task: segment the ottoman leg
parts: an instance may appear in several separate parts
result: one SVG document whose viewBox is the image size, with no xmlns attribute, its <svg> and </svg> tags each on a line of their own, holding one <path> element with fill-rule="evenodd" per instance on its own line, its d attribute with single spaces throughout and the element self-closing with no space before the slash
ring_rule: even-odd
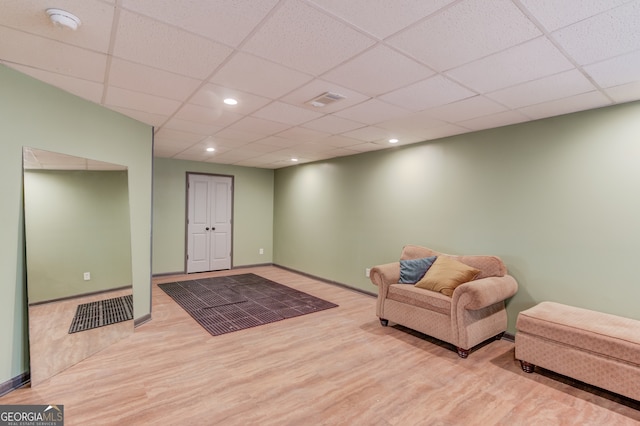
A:
<svg viewBox="0 0 640 426">
<path fill-rule="evenodd" d="M 529 373 L 533 373 L 536 366 L 528 362 L 521 360 L 520 361 L 521 367 L 524 372 Z"/>
<path fill-rule="evenodd" d="M 464 349 L 460 347 L 458 347 L 457 350 L 458 356 L 461 358 L 465 359 L 468 357 L 469 353 L 469 349 Z"/>
<path fill-rule="evenodd" d="M 388 327 L 388 320 L 386 319 L 381 318 L 379 319 L 381 324 L 381 325 L 386 327 L 387 325 Z"/>
</svg>

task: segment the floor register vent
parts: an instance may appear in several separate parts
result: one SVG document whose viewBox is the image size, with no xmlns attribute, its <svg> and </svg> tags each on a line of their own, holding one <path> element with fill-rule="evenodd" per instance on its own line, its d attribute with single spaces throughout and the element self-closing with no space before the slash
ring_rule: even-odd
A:
<svg viewBox="0 0 640 426">
<path fill-rule="evenodd" d="M 128 295 L 120 297 L 82 304 L 77 307 L 76 313 L 69 329 L 69 334 L 96 328 L 116 323 L 133 319 L 133 306 L 132 295 Z"/>
</svg>

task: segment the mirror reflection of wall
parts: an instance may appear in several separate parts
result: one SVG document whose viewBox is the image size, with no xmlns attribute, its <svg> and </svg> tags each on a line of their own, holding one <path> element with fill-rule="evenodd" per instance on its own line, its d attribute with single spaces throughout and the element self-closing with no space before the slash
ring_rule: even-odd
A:
<svg viewBox="0 0 640 426">
<path fill-rule="evenodd" d="M 131 246 L 127 171 L 125 167 L 28 148 L 24 148 L 24 197 L 25 225 L 31 378 L 32 386 L 54 375 L 133 332 L 133 319 L 121 319 L 124 312 L 133 318 L 131 298 Z M 81 331 L 69 332 L 72 323 L 84 322 L 79 326 Z M 79 305 L 83 315 L 79 320 L 76 316 Z"/>
</svg>

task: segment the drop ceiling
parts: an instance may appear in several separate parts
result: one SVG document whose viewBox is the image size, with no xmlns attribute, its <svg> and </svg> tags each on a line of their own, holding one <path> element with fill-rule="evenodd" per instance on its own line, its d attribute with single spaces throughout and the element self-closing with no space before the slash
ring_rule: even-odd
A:
<svg viewBox="0 0 640 426">
<path fill-rule="evenodd" d="M 349 155 L 616 104 L 640 99 L 640 0 L 194 0 L 186 1 L 164 0 L 2 0 L 0 17 L 0 63 L 88 100 L 155 127 L 154 156 L 273 169 L 290 166 L 293 156 L 301 163 Z M 77 15 L 83 24 L 75 31 L 53 26 L 44 10 L 52 6 Z M 346 97 L 320 108 L 308 102 L 329 91 Z M 239 101 L 232 107 L 221 101 L 229 96 Z M 390 146 L 390 137 L 400 141 Z"/>
</svg>

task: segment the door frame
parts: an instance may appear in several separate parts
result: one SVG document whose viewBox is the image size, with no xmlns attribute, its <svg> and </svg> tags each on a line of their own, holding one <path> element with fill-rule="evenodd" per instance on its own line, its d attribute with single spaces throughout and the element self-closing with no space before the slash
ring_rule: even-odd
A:
<svg viewBox="0 0 640 426">
<path fill-rule="evenodd" d="M 234 200 L 235 196 L 235 176 L 231 175 L 211 173 L 193 172 L 187 171 L 185 175 L 185 205 L 184 228 L 184 273 L 187 274 L 188 250 L 188 230 L 189 208 L 189 177 L 193 175 L 211 176 L 231 178 L 231 248 L 230 257 L 231 265 L 230 269 L 234 268 L 233 256 L 234 242 L 234 228 L 235 224 L 234 217 L 234 212 L 235 204 Z"/>
</svg>

